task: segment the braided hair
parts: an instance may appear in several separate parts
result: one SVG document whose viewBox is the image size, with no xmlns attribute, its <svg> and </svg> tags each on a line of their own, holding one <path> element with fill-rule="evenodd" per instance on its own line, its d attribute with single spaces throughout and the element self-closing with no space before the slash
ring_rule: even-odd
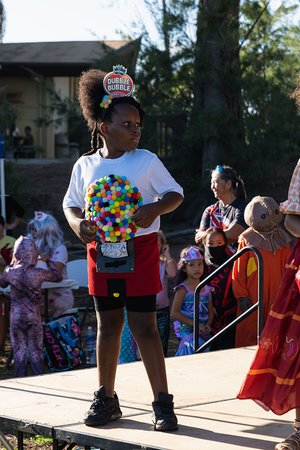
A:
<svg viewBox="0 0 300 450">
<path fill-rule="evenodd" d="M 227 165 L 218 165 L 215 169 L 210 172 L 212 173 L 216 172 L 219 174 L 220 178 L 226 182 L 231 180 L 232 188 L 237 198 L 242 199 L 246 199 L 246 191 L 245 189 L 243 180 L 233 168 Z"/>
<path fill-rule="evenodd" d="M 101 145 L 102 139 L 98 124 L 102 122 L 111 122 L 111 117 L 116 105 L 121 104 L 129 104 L 133 106 L 138 110 L 141 122 L 142 123 L 145 114 L 139 102 L 134 97 L 126 96 L 113 98 L 108 108 L 101 108 L 100 105 L 103 97 L 106 93 L 103 87 L 103 80 L 107 73 L 97 69 L 91 69 L 82 73 L 79 82 L 79 86 L 78 97 L 83 116 L 86 121 L 88 126 L 91 131 L 91 150 L 84 155 L 88 155 L 96 152 Z"/>
</svg>

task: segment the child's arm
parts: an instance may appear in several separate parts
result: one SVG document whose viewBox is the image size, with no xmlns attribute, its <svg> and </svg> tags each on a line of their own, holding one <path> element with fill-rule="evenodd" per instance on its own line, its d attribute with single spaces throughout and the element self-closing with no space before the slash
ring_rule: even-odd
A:
<svg viewBox="0 0 300 450">
<path fill-rule="evenodd" d="M 96 228 L 88 221 L 82 217 L 82 209 L 75 207 L 66 207 L 64 211 L 65 216 L 70 226 L 73 230 L 80 240 L 86 244 L 94 241 L 96 237 Z"/>
<path fill-rule="evenodd" d="M 177 320 L 182 323 L 190 326 L 193 327 L 194 323 L 193 324 L 193 319 L 188 317 L 183 314 L 182 314 L 180 310 L 186 294 L 185 288 L 181 288 L 176 291 L 171 309 L 171 317 L 176 320 Z M 206 334 L 209 330 L 207 330 L 207 325 L 199 324 L 199 329 L 202 333 Z"/>
<path fill-rule="evenodd" d="M 180 289 L 176 290 L 172 305 L 170 315 L 171 313 L 171 317 L 175 320 L 177 320 L 187 325 L 193 326 L 193 319 L 190 318 L 181 313 L 181 308 L 186 294 L 186 290 L 183 288 L 178 288 Z"/>
<path fill-rule="evenodd" d="M 198 229 L 196 229 L 195 239 L 195 243 L 200 245 L 203 244 L 203 241 L 206 235 L 207 230 L 210 226 L 210 220 L 211 216 L 210 211 L 212 206 L 210 206 L 205 209 L 201 217 L 200 223 Z"/>
<path fill-rule="evenodd" d="M 242 233 L 245 231 L 245 227 L 237 223 L 233 223 L 233 224 L 229 226 L 226 230 L 224 230 L 227 240 L 228 244 L 234 243 L 238 242 L 238 239 L 241 233 Z"/>
<path fill-rule="evenodd" d="M 137 225 L 143 228 L 146 228 L 150 226 L 158 216 L 168 213 L 174 210 L 181 204 L 183 200 L 183 196 L 176 192 L 168 192 L 159 200 L 153 203 L 148 204 L 141 207 L 136 211 L 132 218 Z"/>
<path fill-rule="evenodd" d="M 61 272 L 56 265 L 56 263 L 49 260 L 47 261 L 46 261 L 48 268 L 48 270 L 40 269 L 41 271 L 41 278 L 45 281 L 58 282 L 62 281 L 62 276 Z"/>
<path fill-rule="evenodd" d="M 175 260 L 172 257 L 170 253 L 169 246 L 170 245 L 166 244 L 162 252 L 162 254 L 166 259 L 166 268 L 165 270 L 168 278 L 173 278 L 176 276 L 177 272 L 177 264 Z"/>
<path fill-rule="evenodd" d="M 177 265 L 176 261 L 172 258 L 166 261 L 166 269 L 167 277 L 169 278 L 173 278 L 176 276 L 177 272 Z"/>
</svg>

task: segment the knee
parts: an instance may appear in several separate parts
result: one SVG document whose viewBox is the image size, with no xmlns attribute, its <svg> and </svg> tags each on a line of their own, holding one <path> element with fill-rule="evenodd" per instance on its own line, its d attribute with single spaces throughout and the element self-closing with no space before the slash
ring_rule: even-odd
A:
<svg viewBox="0 0 300 450">
<path fill-rule="evenodd" d="M 158 332 L 156 323 L 152 322 L 146 322 L 140 321 L 142 322 L 136 322 L 130 325 L 130 328 L 133 335 L 136 339 L 143 338 L 150 338 L 152 339 L 154 335 L 156 335 Z"/>
<path fill-rule="evenodd" d="M 97 326 L 98 336 L 100 336 L 100 338 L 116 338 L 116 336 L 121 336 L 122 330 L 123 330 L 124 322 L 121 318 L 117 317 L 113 318 L 107 318 L 104 320 L 100 320 L 97 322 Z"/>
</svg>

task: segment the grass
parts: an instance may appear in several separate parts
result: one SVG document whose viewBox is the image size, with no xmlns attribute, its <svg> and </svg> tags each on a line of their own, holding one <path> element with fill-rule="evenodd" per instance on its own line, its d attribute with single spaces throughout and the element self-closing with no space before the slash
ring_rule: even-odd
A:
<svg viewBox="0 0 300 450">
<path fill-rule="evenodd" d="M 40 435 L 36 435 L 36 436 L 29 438 L 29 443 L 30 443 L 42 446 L 45 445 L 52 445 L 53 441 L 53 439 L 44 437 Z"/>
<path fill-rule="evenodd" d="M 53 444 L 53 440 L 50 438 L 46 438 L 42 436 L 38 435 L 37 435 L 33 437 L 28 437 L 24 438 L 23 445 L 24 443 L 24 449 L 30 450 L 29 449 L 33 450 L 44 449 L 44 450 L 51 449 Z M 13 448 L 17 450 L 18 446 L 17 437 L 13 435 L 9 434 L 5 436 L 6 439 Z M 5 450 L 6 448 L 0 442 L 0 450 Z"/>
</svg>

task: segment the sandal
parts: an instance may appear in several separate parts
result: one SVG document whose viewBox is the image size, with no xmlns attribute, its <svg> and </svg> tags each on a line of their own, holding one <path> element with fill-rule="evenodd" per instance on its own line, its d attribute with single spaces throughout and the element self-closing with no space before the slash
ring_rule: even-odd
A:
<svg viewBox="0 0 300 450">
<path fill-rule="evenodd" d="M 297 431 L 291 435 L 283 441 L 279 443 L 275 446 L 275 450 L 300 450 L 300 432 L 298 431 Z"/>
</svg>

